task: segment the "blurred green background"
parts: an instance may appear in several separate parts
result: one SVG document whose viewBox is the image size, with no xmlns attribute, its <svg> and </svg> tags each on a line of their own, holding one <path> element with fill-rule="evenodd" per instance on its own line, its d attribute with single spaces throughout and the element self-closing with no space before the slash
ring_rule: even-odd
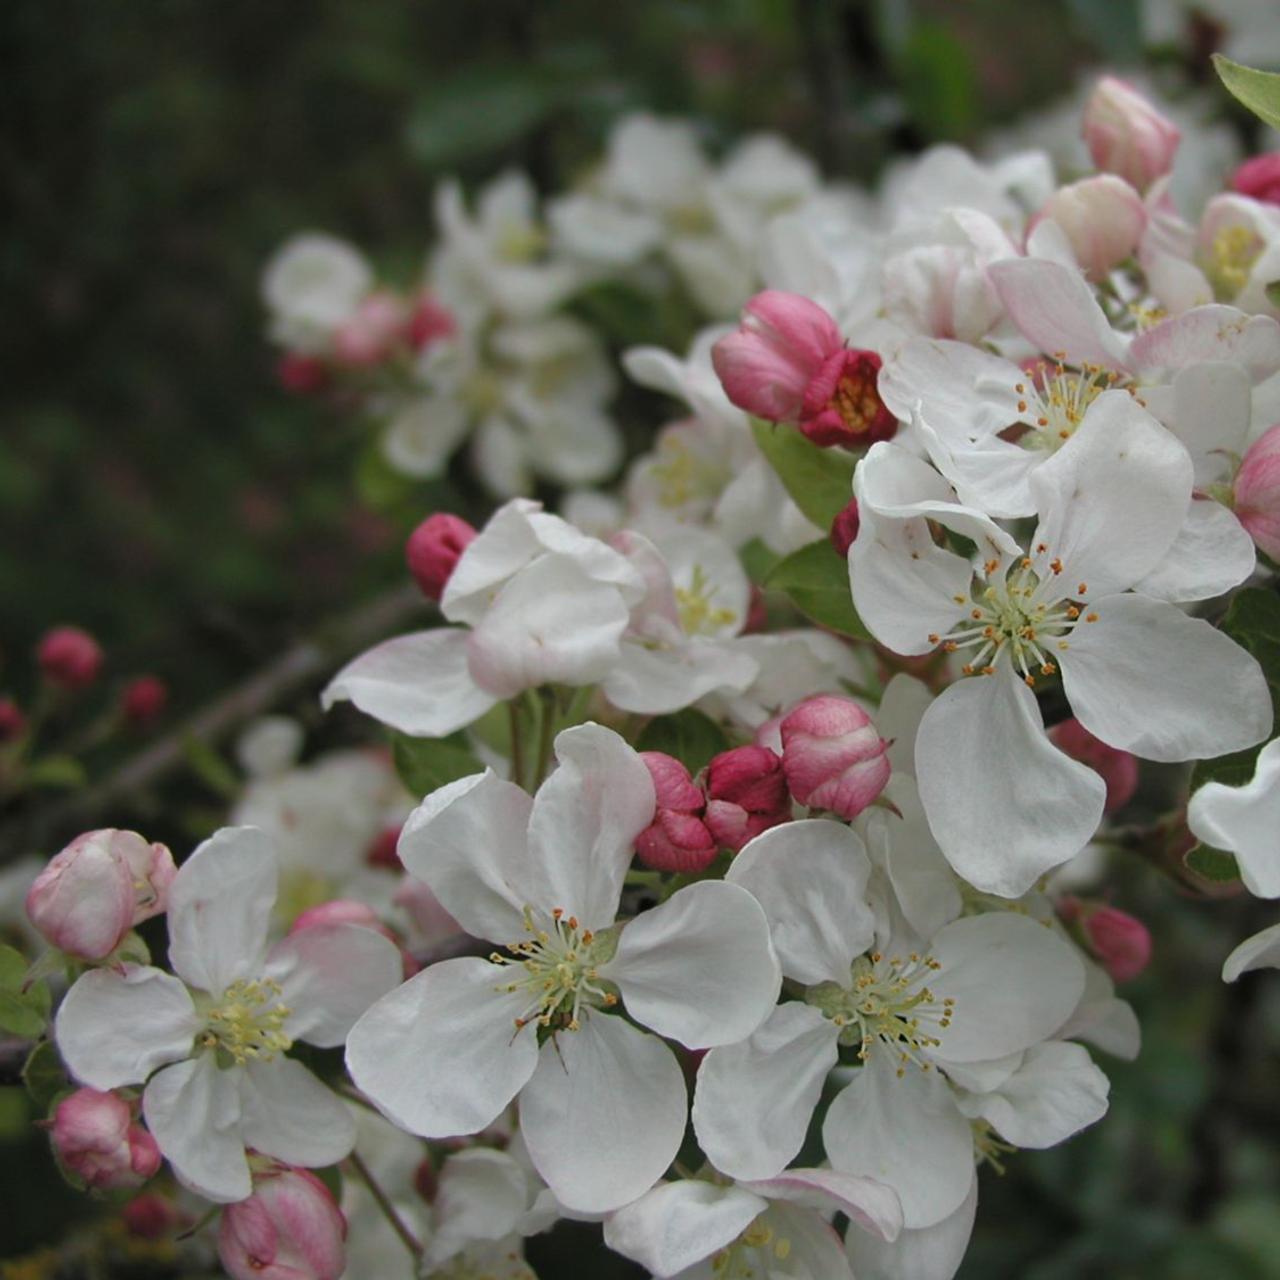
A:
<svg viewBox="0 0 1280 1280">
<path fill-rule="evenodd" d="M 1221 34 L 1213 13 L 1187 10 L 1176 43 L 1144 51 L 1141 6 L 1121 0 L 919 0 L 654 0 L 618 6 L 573 0 L 394 3 L 390 0 L 10 0 L 0 15 L 7 64 L 1 169 L 7 210 L 0 262 L 8 318 L 0 470 L 0 694 L 32 697 L 31 647 L 49 625 L 73 621 L 101 638 L 113 680 L 150 669 L 173 687 L 172 724 L 325 622 L 401 581 L 401 540 L 416 516 L 439 504 L 473 510 L 479 498 L 462 478 L 387 492 L 355 470 L 364 446 L 361 424 L 276 388 L 256 290 L 262 262 L 293 231 L 322 228 L 355 241 L 392 277 L 412 281 L 431 237 L 431 190 L 445 173 L 477 182 L 510 163 L 526 166 L 545 189 L 561 187 L 598 153 L 612 121 L 636 107 L 696 116 L 713 150 L 754 129 L 776 129 L 818 157 L 828 173 L 872 180 L 889 155 L 948 139 L 967 143 L 1066 93 L 1091 66 L 1147 62 L 1192 83 L 1209 83 L 1204 54 Z M 1232 943 L 1270 920 L 1251 902 L 1187 903 L 1153 873 L 1131 868 L 1116 902 L 1153 920 L 1158 963 L 1133 989 L 1147 1036 L 1137 1065 L 1104 1064 L 1116 1085 L 1111 1116 L 1097 1129 L 1053 1152 L 1015 1156 L 1004 1179 L 984 1171 L 979 1224 L 964 1277 L 1280 1277 L 1280 993 L 1264 974 L 1223 989 L 1216 971 Z M 0 1258 L 57 1242 L 70 1216 L 95 1212 L 92 1202 L 63 1191 L 18 1089 L 0 1088 Z M 145 808 L 149 832 L 182 848 L 220 803 L 209 778 L 178 775 Z M 543 1279 L 637 1274 L 613 1259 L 583 1252 L 574 1232 L 530 1244 Z M 0 817 L 2 866 L 26 839 Z M 114 741 L 91 761 L 104 770 L 139 743 Z M 311 688 L 296 702 L 316 722 Z"/>
</svg>

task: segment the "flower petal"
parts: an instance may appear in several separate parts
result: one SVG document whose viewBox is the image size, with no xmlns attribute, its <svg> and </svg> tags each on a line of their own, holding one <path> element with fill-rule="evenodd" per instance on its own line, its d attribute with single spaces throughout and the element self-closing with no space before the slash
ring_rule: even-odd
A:
<svg viewBox="0 0 1280 1280">
<path fill-rule="evenodd" d="M 1134 586 L 1139 593 L 1172 602 L 1189 602 L 1213 599 L 1245 581 L 1252 573 L 1256 564 L 1256 551 L 1252 539 L 1233 512 L 1215 500 L 1192 500 L 1183 525 L 1165 558 Z"/>
<path fill-rule="evenodd" d="M 1243 973 L 1263 967 L 1280 967 L 1280 923 L 1261 931 L 1243 942 L 1232 951 L 1224 964 L 1222 975 L 1224 982 L 1235 982 Z"/>
<path fill-rule="evenodd" d="M 978 1181 L 975 1177 L 966 1198 L 951 1215 L 930 1227 L 904 1230 L 893 1243 L 887 1243 L 866 1232 L 851 1230 L 846 1235 L 846 1250 L 855 1274 L 863 1280 L 951 1280 L 958 1271 L 969 1244 L 977 1209 Z"/>
<path fill-rule="evenodd" d="M 1255 896 L 1267 898 L 1280 897 L 1280 857 L 1276 834 L 1280 827 L 1280 742 L 1280 737 L 1270 743 L 1259 753 L 1252 779 L 1240 788 L 1213 782 L 1203 785 L 1192 795 L 1187 812 L 1188 826 L 1197 837 L 1213 847 L 1233 853 L 1236 857 L 1245 887 Z"/>
<path fill-rule="evenodd" d="M 885 1184 L 860 1176 L 823 1168 L 791 1168 L 771 1179 L 750 1181 L 741 1185 L 772 1200 L 780 1200 L 815 1210 L 826 1216 L 839 1212 L 848 1215 L 859 1228 L 885 1240 L 894 1240 L 902 1229 L 902 1210 L 897 1194 Z"/>
<path fill-rule="evenodd" d="M 299 1061 L 281 1057 L 266 1061 L 251 1061 L 241 1074 L 242 1133 L 246 1143 L 255 1149 L 289 1163 L 309 1167 L 321 1167 L 336 1163 L 350 1152 L 356 1137 L 355 1121 L 348 1107 Z"/>
</svg>

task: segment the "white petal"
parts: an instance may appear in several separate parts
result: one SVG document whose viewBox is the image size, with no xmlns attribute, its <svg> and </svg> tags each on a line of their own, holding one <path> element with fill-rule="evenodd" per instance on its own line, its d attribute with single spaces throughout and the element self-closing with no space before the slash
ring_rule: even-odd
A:
<svg viewBox="0 0 1280 1280">
<path fill-rule="evenodd" d="M 1224 964 L 1222 975 L 1224 981 L 1234 982 L 1245 972 L 1264 967 L 1280 967 L 1280 923 L 1269 927 L 1247 939 L 1234 949 Z"/>
<path fill-rule="evenodd" d="M 850 1230 L 846 1236 L 846 1249 L 854 1271 L 860 1280 L 952 1280 L 960 1266 L 969 1243 L 977 1208 L 978 1182 L 975 1178 L 966 1197 L 958 1209 L 940 1222 L 925 1228 L 904 1230 L 893 1243 L 886 1243 L 865 1232 Z"/>
<path fill-rule="evenodd" d="M 148 1084 L 141 1100 L 146 1124 L 182 1184 L 213 1202 L 228 1203 L 246 1199 L 253 1190 L 241 1135 L 240 1069 L 219 1070 L 211 1053 L 161 1070 Z"/>
<path fill-rule="evenodd" d="M 470 957 L 436 963 L 377 1002 L 356 1022 L 347 1039 L 346 1062 L 354 1083 L 398 1126 L 421 1136 L 439 1138 L 477 1132 L 495 1119 L 527 1081 L 538 1063 L 538 1049 L 533 1027 L 515 1033 L 514 1019 L 527 1011 L 528 993 L 507 993 L 499 987 L 515 970 Z"/>
<path fill-rule="evenodd" d="M 1068 860 L 1086 844 L 1102 817 L 1106 789 L 1098 774 L 1056 749 L 1045 735 L 1034 694 L 1003 668 L 991 677 L 976 676 L 959 681 L 937 698 L 926 713 L 917 738 L 916 771 L 922 801 L 935 839 L 954 869 L 978 889 L 1008 897 L 1020 897 L 1045 871 Z"/>
<path fill-rule="evenodd" d="M 499 1240 L 515 1232 L 526 1211 L 529 1195 L 529 1179 L 524 1168 L 508 1152 L 476 1147 L 451 1153 L 442 1166 L 432 1208 L 437 1227 L 428 1244 L 428 1262 L 437 1266 L 475 1241 Z"/>
<path fill-rule="evenodd" d="M 1064 688 L 1076 717 L 1090 732 L 1108 744 L 1152 761 L 1176 761 L 1213 757 L 1254 745 L 1265 738 L 1273 727 L 1269 689 L 1256 659 L 1205 620 L 1189 618 L 1173 605 L 1130 594 L 1096 602 L 1097 622 L 1078 624 L 1071 636 L 1069 651 L 1060 655 Z"/>
<path fill-rule="evenodd" d="M 584 1018 L 580 1031 L 562 1033 L 542 1047 L 537 1068 L 521 1096 L 520 1125 L 534 1166 L 561 1202 L 572 1210 L 605 1213 L 633 1200 L 650 1188 L 666 1171 L 680 1147 L 687 1117 L 687 1096 L 682 1072 L 672 1052 L 661 1040 L 639 1030 L 618 1017 L 593 1013 Z"/>
<path fill-rule="evenodd" d="M 783 974 L 807 985 L 829 980 L 845 985 L 849 982 L 851 961 L 872 944 L 875 922 L 865 897 L 871 869 L 862 839 L 843 824 L 827 819 L 808 819 L 783 824 L 758 835 L 739 852 L 725 878 L 749 891 L 764 908 Z"/>
<path fill-rule="evenodd" d="M 1141 1029 L 1133 1008 L 1125 1001 L 1116 997 L 1114 983 L 1102 966 L 1082 956 L 1086 979 L 1085 991 L 1072 1015 L 1054 1034 L 1054 1039 L 1080 1039 L 1126 1062 L 1136 1059 L 1141 1047 Z"/>
<path fill-rule="evenodd" d="M 1103 1117 L 1108 1107 L 1109 1081 L 1082 1046 L 1060 1041 L 1050 1041 L 1028 1049 L 1021 1067 L 996 1091 L 974 1100 L 978 1115 L 989 1122 L 1002 1138 L 1020 1148 L 1040 1149 L 1055 1145 Z"/>
<path fill-rule="evenodd" d="M 241 1074 L 242 1135 L 246 1145 L 281 1160 L 306 1167 L 321 1167 L 336 1163 L 350 1152 L 356 1137 L 355 1121 L 348 1107 L 300 1062 L 283 1057 L 267 1061 L 251 1061 Z"/>
<path fill-rule="evenodd" d="M 454 781 L 432 793 L 410 816 L 403 828 L 396 850 L 409 873 L 427 884 L 448 913 L 471 935 L 507 944 L 525 936 L 522 908 L 533 903 L 525 835 L 533 802 L 526 792 L 491 771 Z"/>
<path fill-rule="evenodd" d="M 657 1277 L 672 1277 L 734 1241 L 768 1205 L 761 1197 L 736 1186 L 719 1186 L 699 1179 L 662 1183 L 605 1219 L 603 1240 L 610 1249 L 641 1264 Z"/>
<path fill-rule="evenodd" d="M 994 912 L 958 919 L 937 933 L 929 949 L 941 967 L 928 984 L 939 998 L 952 997 L 955 1001 L 950 1027 L 935 1032 L 942 1041 L 934 1056 L 960 1063 L 985 1061 L 1023 1050 L 1052 1034 L 1072 1013 L 1085 990 L 1085 971 L 1074 949 L 1047 926 L 1020 914 Z"/>
<path fill-rule="evenodd" d="M 854 1280 L 839 1235 L 825 1217 L 811 1210 L 775 1200 L 762 1218 L 761 1225 L 772 1232 L 772 1242 L 745 1253 L 749 1265 L 753 1263 L 757 1273 L 772 1280 Z M 785 1260 L 777 1260 L 776 1243 L 784 1240 L 788 1245 Z"/>
<path fill-rule="evenodd" d="M 601 682 L 605 695 L 619 709 L 646 714 L 667 714 L 680 710 L 717 691 L 734 694 L 743 692 L 759 674 L 759 665 L 750 655 L 729 643 L 695 642 L 664 649 L 647 649 L 642 643 L 623 643 L 619 662 Z"/>
<path fill-rule="evenodd" d="M 962 342 L 912 337 L 885 364 L 878 378 L 878 389 L 885 404 L 901 421 L 910 421 L 917 404 L 923 401 L 931 416 L 950 439 L 960 444 L 995 435 L 1017 420 L 1020 397 L 1014 386 L 1024 378 L 1017 365 Z"/>
<path fill-rule="evenodd" d="M 401 732 L 422 737 L 443 737 L 475 721 L 495 704 L 498 698 L 478 686 L 470 673 L 467 661 L 468 632 L 458 628 L 442 628 L 393 638 L 363 653 L 338 672 L 322 694 L 322 705 L 327 709 L 337 701 L 349 700 L 365 713 Z"/>
<path fill-rule="evenodd" d="M 263 975 L 281 984 L 281 1002 L 291 1010 L 283 1028 L 288 1037 L 324 1047 L 341 1046 L 354 1022 L 375 1001 L 401 983 L 404 965 L 398 948 L 375 930 L 354 924 L 315 925 L 285 938 L 269 952 Z"/>
<path fill-rule="evenodd" d="M 717 1169 L 736 1178 L 768 1178 L 780 1173 L 799 1152 L 827 1076 L 838 1060 L 837 1027 L 815 1009 L 796 1001 L 779 1006 L 764 1025 L 742 1043 L 711 1050 L 699 1066 L 692 1113 L 699 1144 Z"/>
<path fill-rule="evenodd" d="M 1172 602 L 1190 602 L 1215 598 L 1246 580 L 1256 567 L 1256 552 L 1252 539 L 1232 511 L 1214 500 L 1192 500 L 1183 526 L 1163 561 L 1135 585 L 1139 593 Z"/>
<path fill-rule="evenodd" d="M 1262 749 L 1258 757 L 1253 778 L 1243 787 L 1229 787 L 1220 783 L 1206 783 L 1192 795 L 1187 812 L 1188 826 L 1197 837 L 1212 846 L 1235 854 L 1245 886 L 1255 896 L 1267 898 L 1280 897 L 1280 841 L 1276 838 L 1280 827 L 1280 741 L 1279 737 Z"/>
<path fill-rule="evenodd" d="M 437 476 L 445 467 L 451 454 L 465 436 L 471 420 L 466 408 L 455 395 L 445 393 L 426 396 L 411 401 L 392 416 L 381 441 L 382 453 L 394 469 L 410 477 L 427 478 Z"/>
<path fill-rule="evenodd" d="M 833 1100 L 824 1123 L 823 1136 L 828 1157 L 836 1169 L 875 1179 L 896 1191 L 902 1203 L 904 1227 L 926 1227 L 945 1219 L 962 1204 L 975 1179 L 972 1136 L 969 1121 L 961 1114 L 944 1079 L 935 1071 L 925 1072 L 908 1063 L 902 1076 L 897 1076 L 897 1058 L 887 1046 L 876 1045 L 850 1085 Z"/>
<path fill-rule="evenodd" d="M 898 673 L 891 677 L 885 687 L 875 719 L 882 736 L 891 743 L 887 753 L 895 777 L 903 773 L 914 775 L 914 757 L 916 737 L 920 723 L 934 695 L 922 681 L 904 673 Z"/>
<path fill-rule="evenodd" d="M 235 980 L 261 976 L 269 925 L 277 890 L 277 854 L 267 833 L 252 827 L 233 827 L 220 830 L 202 844 L 179 869 L 171 887 L 167 917 L 170 965 L 189 985 L 218 995 Z"/>
<path fill-rule="evenodd" d="M 558 906 L 577 919 L 584 928 L 598 931 L 612 925 L 636 837 L 651 821 L 656 803 L 651 775 L 637 753 L 617 733 L 592 722 L 562 731 L 554 740 L 558 767 L 538 790 L 533 802 L 528 832 L 530 858 L 542 895 L 535 904 L 549 910 Z"/>
<path fill-rule="evenodd" d="M 58 1009 L 55 1025 L 56 1045 L 70 1073 L 80 1082 L 101 1090 L 142 1083 L 156 1068 L 187 1056 L 202 1022 L 183 983 L 163 971 L 147 966 L 125 966 L 122 973 L 109 969 L 90 969 L 72 986 Z"/>
<path fill-rule="evenodd" d="M 826 1216 L 839 1212 L 846 1214 L 859 1228 L 885 1240 L 894 1240 L 902 1229 L 902 1206 L 895 1192 L 886 1185 L 864 1177 L 823 1168 L 792 1168 L 770 1179 L 751 1181 L 742 1185 L 763 1196 L 815 1210 Z"/>
</svg>

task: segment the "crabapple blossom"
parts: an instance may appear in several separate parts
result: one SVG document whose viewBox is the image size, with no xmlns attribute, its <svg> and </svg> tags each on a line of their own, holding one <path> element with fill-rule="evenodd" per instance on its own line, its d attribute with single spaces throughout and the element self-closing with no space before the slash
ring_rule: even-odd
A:
<svg viewBox="0 0 1280 1280">
<path fill-rule="evenodd" d="M 152 1136 L 134 1120 L 133 1110 L 126 1101 L 114 1093 L 82 1088 L 62 1098 L 54 1108 L 51 1137 L 59 1163 L 90 1187 L 99 1190 L 133 1189 L 140 1186 L 159 1171 L 161 1163 L 160 1152 Z"/>
<path fill-rule="evenodd" d="M 1106 904 L 1084 901 L 1068 894 L 1058 904 L 1059 915 L 1065 920 L 1078 926 L 1086 945 L 1116 983 L 1129 981 L 1142 972 L 1149 962 L 1152 950 L 1151 934 L 1144 923 L 1127 913 Z"/>
<path fill-rule="evenodd" d="M 130 726 L 140 729 L 150 727 L 163 713 L 169 701 L 169 689 L 166 683 L 158 677 L 149 674 L 133 678 L 122 691 L 120 702 L 121 714 Z"/>
<path fill-rule="evenodd" d="M 653 821 L 636 838 L 637 855 L 645 866 L 658 870 L 686 872 L 703 870 L 714 859 L 718 845 L 700 816 L 706 804 L 705 794 L 694 783 L 687 768 L 677 760 L 660 752 L 641 752 L 640 756 L 649 770 L 655 789 L 656 806 Z"/>
<path fill-rule="evenodd" d="M 1140 196 L 1129 183 L 1110 174 L 1100 174 L 1063 187 L 1051 196 L 1036 217 L 1054 221 L 1065 235 L 1075 258 L 1091 281 L 1097 282 L 1135 253 L 1147 222 L 1147 211 Z"/>
<path fill-rule="evenodd" d="M 706 823 L 712 835 L 721 846 L 736 851 L 763 831 L 791 819 L 791 806 L 781 757 L 769 748 L 755 745 L 745 745 L 717 755 L 708 765 L 705 782 L 707 792 Z"/>
<path fill-rule="evenodd" d="M 1101 171 L 1120 176 L 1139 190 L 1144 190 L 1170 170 L 1181 139 L 1180 131 L 1127 82 L 1112 76 L 1104 76 L 1099 81 L 1085 107 L 1083 119 L 1083 134 L 1094 162 Z"/>
</svg>

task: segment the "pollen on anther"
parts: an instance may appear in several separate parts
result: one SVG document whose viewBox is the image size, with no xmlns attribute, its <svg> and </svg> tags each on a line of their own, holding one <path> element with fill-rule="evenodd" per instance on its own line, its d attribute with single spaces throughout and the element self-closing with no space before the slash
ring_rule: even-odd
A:
<svg viewBox="0 0 1280 1280">
<path fill-rule="evenodd" d="M 1076 589 L 1078 594 L 1082 595 L 1088 593 L 1088 585 L 1084 582 L 1079 582 Z"/>
<path fill-rule="evenodd" d="M 1090 623 L 1098 621 L 1099 615 L 1095 612 L 1091 612 L 1085 615 L 1085 621 Z"/>
</svg>

